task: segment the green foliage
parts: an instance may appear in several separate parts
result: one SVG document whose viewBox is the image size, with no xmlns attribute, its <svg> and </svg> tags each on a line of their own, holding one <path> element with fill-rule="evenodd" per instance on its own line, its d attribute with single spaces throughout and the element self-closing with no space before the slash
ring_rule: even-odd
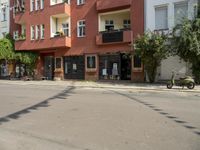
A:
<svg viewBox="0 0 200 150">
<path fill-rule="evenodd" d="M 174 53 L 178 55 L 187 62 L 190 62 L 192 65 L 193 74 L 198 82 L 200 81 L 200 18 L 197 18 L 193 20 L 186 20 L 181 24 L 183 25 L 176 26 L 173 31 L 172 48 Z"/>
<path fill-rule="evenodd" d="M 13 60 L 18 61 L 24 64 L 26 64 L 29 69 L 29 70 L 33 70 L 35 66 L 37 58 L 38 58 L 38 54 L 37 53 L 29 52 L 18 52 L 14 50 L 14 41 L 10 35 L 8 33 L 5 38 L 1 39 L 0 40 L 0 59 Z"/>
<path fill-rule="evenodd" d="M 145 69 L 147 72 L 149 79 L 151 83 L 155 81 L 156 73 L 157 73 L 157 69 L 160 65 L 161 64 L 161 60 L 166 59 L 169 53 L 167 47 L 167 37 L 163 34 L 156 33 L 152 32 L 147 32 L 143 34 L 145 35 L 140 36 L 139 34 L 138 38 L 135 41 L 134 47 L 136 55 L 138 55 L 141 57 L 142 61 L 144 64 Z"/>
<path fill-rule="evenodd" d="M 15 55 L 14 51 L 13 50 L 13 45 L 10 41 L 9 39 L 3 38 L 4 39 L 0 39 L 0 59 L 5 59 L 9 60 L 14 59 Z"/>
</svg>

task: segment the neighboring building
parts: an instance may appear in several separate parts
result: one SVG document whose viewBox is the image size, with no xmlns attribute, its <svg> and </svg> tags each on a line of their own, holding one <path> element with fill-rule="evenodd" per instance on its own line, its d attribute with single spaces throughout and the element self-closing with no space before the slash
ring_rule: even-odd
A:
<svg viewBox="0 0 200 150">
<path fill-rule="evenodd" d="M 9 12 L 10 10 L 9 9 L 10 5 L 9 7 L 9 0 L 0 0 L 0 38 L 3 38 L 8 32 L 9 34 L 9 25 L 10 27 L 9 20 L 10 20 L 9 17 L 10 19 Z"/>
<path fill-rule="evenodd" d="M 38 61 L 37 68 L 38 73 L 50 79 L 84 79 L 88 80 L 109 79 L 116 79 L 138 81 L 143 81 L 144 79 L 143 67 L 140 58 L 131 56 L 133 50 L 130 45 L 139 33 L 140 34 L 144 32 L 144 0 L 70 0 L 11 0 L 11 5 L 15 7 L 11 20 L 13 37 L 16 39 L 15 46 L 16 51 L 34 51 L 40 54 Z"/>
<path fill-rule="evenodd" d="M 9 22 L 10 18 L 10 13 L 9 15 L 10 9 L 9 9 L 10 7 L 9 0 L 0 0 L 0 39 L 6 36 L 9 32 L 9 26 L 10 26 Z M 0 62 L 0 78 L 7 78 L 5 77 L 9 76 L 10 72 L 9 68 L 11 68 L 9 63 L 3 59 L 1 59 Z"/>
<path fill-rule="evenodd" d="M 161 32 L 168 33 L 172 30 L 174 26 L 181 23 L 184 17 L 185 18 L 186 17 L 190 19 L 194 18 L 195 14 L 197 11 L 197 0 L 145 0 L 145 30 L 148 31 L 148 30 Z M 165 80 L 171 78 L 172 71 L 175 71 L 184 74 L 190 73 L 189 65 L 178 57 L 179 56 L 174 56 L 162 61 L 161 66 L 158 70 L 158 73 L 157 80 Z"/>
</svg>

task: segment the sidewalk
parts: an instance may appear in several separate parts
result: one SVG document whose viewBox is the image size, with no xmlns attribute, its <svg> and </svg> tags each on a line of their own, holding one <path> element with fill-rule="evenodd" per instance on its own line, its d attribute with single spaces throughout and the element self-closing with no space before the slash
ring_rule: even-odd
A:
<svg viewBox="0 0 200 150">
<path fill-rule="evenodd" d="M 183 90 L 181 87 L 175 87 L 172 89 L 167 89 L 165 84 L 158 84 L 140 83 L 134 83 L 123 81 L 115 81 L 111 82 L 99 81 L 95 82 L 91 81 L 78 81 L 74 80 L 58 81 L 49 81 L 45 80 L 39 81 L 31 81 L 13 80 L 0 80 L 0 84 L 6 84 L 23 85 L 27 85 L 46 86 L 69 86 L 82 87 L 95 88 L 99 88 L 118 89 L 126 89 L 141 90 L 145 90 L 164 91 L 172 91 L 191 92 L 200 92 L 200 85 L 196 85 L 196 87 L 192 90 L 187 89 L 186 86 Z"/>
</svg>

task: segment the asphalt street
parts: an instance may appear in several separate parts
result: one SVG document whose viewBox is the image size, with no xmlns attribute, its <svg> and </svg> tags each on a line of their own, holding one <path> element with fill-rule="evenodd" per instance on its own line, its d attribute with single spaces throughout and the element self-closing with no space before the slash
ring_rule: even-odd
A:
<svg viewBox="0 0 200 150">
<path fill-rule="evenodd" d="M 96 88 L 69 86 L 55 86 L 33 85 L 0 84 L 0 150 L 200 150 L 200 93 L 196 92 L 191 92 L 157 91 L 148 91 L 129 89 Z"/>
</svg>

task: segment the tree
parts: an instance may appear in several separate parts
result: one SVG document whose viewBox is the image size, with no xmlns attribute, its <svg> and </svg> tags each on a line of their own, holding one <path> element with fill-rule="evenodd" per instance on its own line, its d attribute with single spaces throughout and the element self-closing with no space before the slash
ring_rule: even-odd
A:
<svg viewBox="0 0 200 150">
<path fill-rule="evenodd" d="M 194 75 L 197 82 L 200 82 L 200 18 L 196 18 L 193 20 L 187 20 L 189 19 L 184 20 L 182 24 L 181 25 L 177 25 L 173 30 L 172 47 L 174 53 L 178 55 L 187 62 L 189 62 L 192 64 L 192 68 L 193 74 Z"/>
<path fill-rule="evenodd" d="M 3 38 L 4 39 L 0 39 L 0 59 L 10 60 L 14 58 L 15 56 L 13 55 L 15 55 L 13 50 L 13 46 L 9 39 Z"/>
<path fill-rule="evenodd" d="M 142 61 L 144 65 L 144 67 L 147 72 L 148 77 L 150 82 L 153 83 L 155 80 L 156 74 L 157 72 L 157 68 L 161 65 L 161 61 L 164 59 L 166 59 L 169 53 L 167 47 L 167 36 L 166 36 L 163 34 L 152 32 L 149 31 L 149 32 L 144 33 L 144 35 L 139 35 L 135 41 L 134 47 L 135 53 L 136 55 L 140 56 Z"/>
<path fill-rule="evenodd" d="M 35 67 L 36 61 L 38 57 L 38 53 L 30 52 L 18 52 L 14 50 L 14 41 L 12 37 L 8 34 L 5 38 L 1 39 L 0 40 L 0 59 L 3 59 L 7 61 L 8 60 L 12 60 L 19 61 L 21 63 L 26 64 L 30 72 L 32 72 Z"/>
</svg>

